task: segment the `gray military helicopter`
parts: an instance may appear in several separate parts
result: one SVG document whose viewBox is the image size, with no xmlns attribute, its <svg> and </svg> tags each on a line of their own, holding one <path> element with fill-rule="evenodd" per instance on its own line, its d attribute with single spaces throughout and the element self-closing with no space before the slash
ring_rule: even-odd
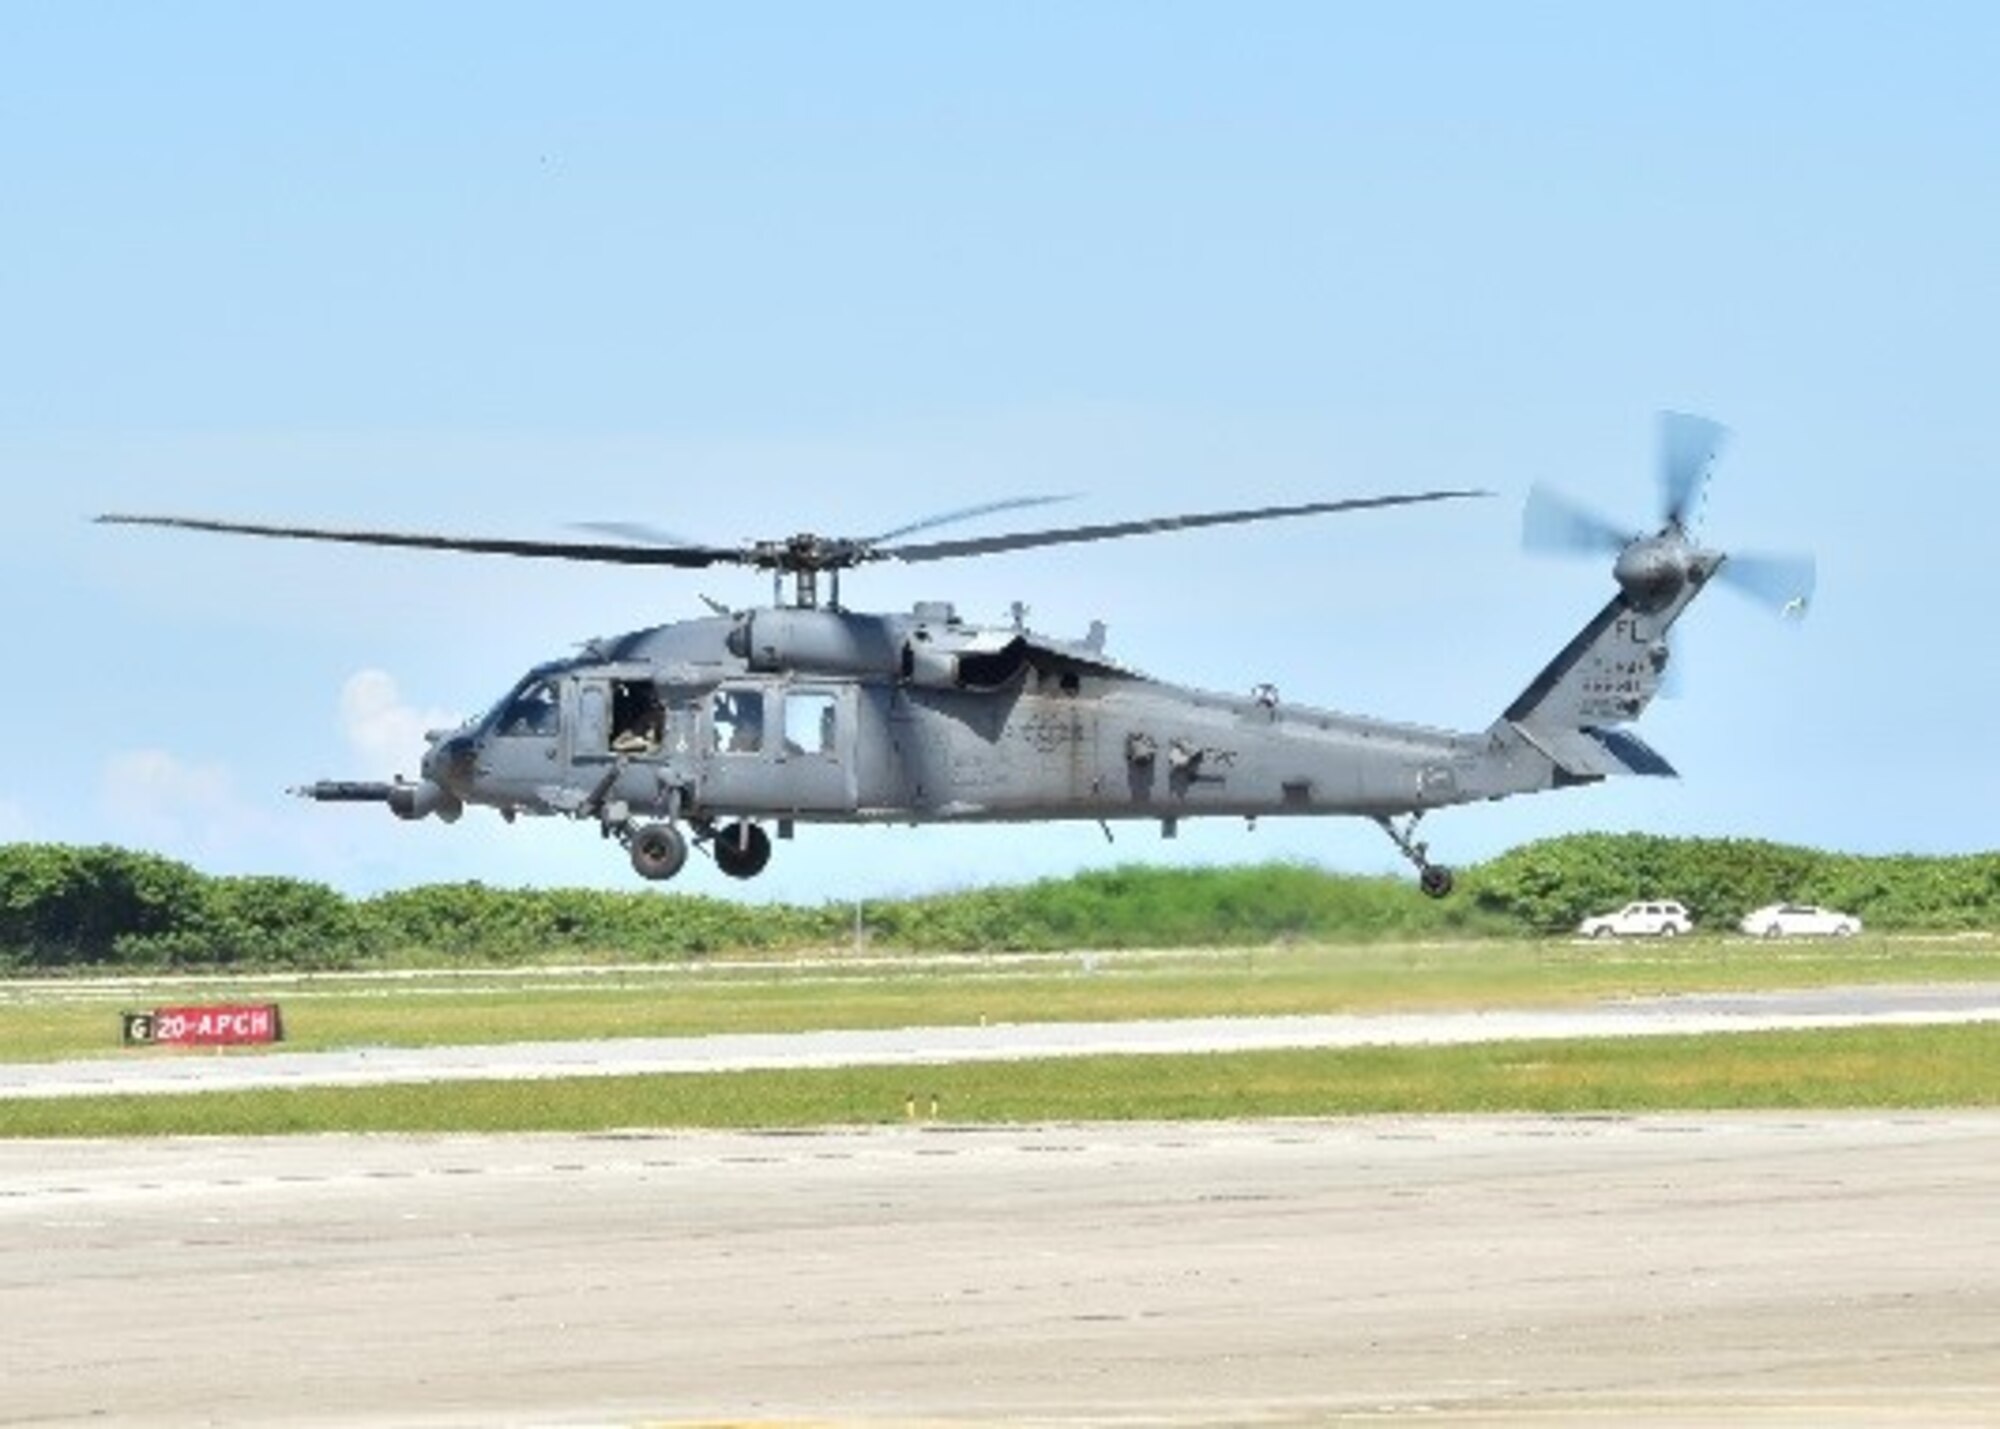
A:
<svg viewBox="0 0 2000 1429">
<path fill-rule="evenodd" d="M 647 879 L 671 879 L 700 846 L 726 876 L 749 879 L 767 866 L 773 843 L 804 823 L 1155 821 L 1169 838 L 1184 817 L 1358 815 L 1373 819 L 1414 866 L 1426 895 L 1448 895 L 1454 877 L 1414 835 L 1430 809 L 1637 775 L 1673 775 L 1667 762 L 1627 729 L 1658 692 L 1669 658 L 1667 630 L 1717 575 L 1784 611 L 1802 612 L 1814 582 L 1809 558 L 1728 556 L 1696 544 L 1691 514 L 1726 432 L 1707 419 L 1669 412 L 1662 419 L 1662 524 L 1652 533 L 1630 532 L 1538 487 L 1527 504 L 1524 532 L 1529 547 L 1614 554 L 1615 595 L 1488 727 L 1460 733 L 1287 704 L 1267 685 L 1243 697 L 1182 688 L 1147 677 L 1105 654 L 1101 625 L 1082 641 L 1055 640 L 1025 627 L 972 625 L 945 602 L 921 602 L 908 614 L 862 614 L 840 604 L 840 574 L 875 561 L 926 562 L 1207 527 L 1457 500 L 1490 493 L 1440 490 L 911 543 L 904 538 L 944 523 L 1042 503 L 1051 497 L 995 502 L 860 540 L 805 534 L 736 547 L 690 545 L 632 526 L 597 527 L 616 541 L 540 541 L 275 526 L 170 516 L 102 515 L 99 522 L 413 549 L 682 568 L 740 565 L 773 573 L 772 605 L 686 620 L 587 643 L 577 655 L 531 668 L 487 713 L 432 735 L 417 778 L 385 783 L 322 780 L 293 791 L 314 801 L 385 803 L 399 818 L 456 820 L 467 805 L 596 822 Z"/>
</svg>

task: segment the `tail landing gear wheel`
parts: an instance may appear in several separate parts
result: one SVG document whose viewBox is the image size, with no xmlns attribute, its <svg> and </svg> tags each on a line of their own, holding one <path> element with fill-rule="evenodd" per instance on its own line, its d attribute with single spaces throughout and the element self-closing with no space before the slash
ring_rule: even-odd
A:
<svg viewBox="0 0 2000 1429">
<path fill-rule="evenodd" d="M 1427 896 L 1438 900 L 1450 894 L 1454 886 L 1454 876 L 1450 868 L 1430 863 L 1427 856 L 1427 844 L 1415 839 L 1416 828 L 1424 813 L 1420 810 L 1405 816 L 1400 826 L 1389 816 L 1375 816 L 1374 820 L 1419 873 L 1419 888 Z"/>
<path fill-rule="evenodd" d="M 632 831 L 629 840 L 630 858 L 635 871 L 649 880 L 664 880 L 672 878 L 682 869 L 687 857 L 688 847 L 685 837 L 672 825 L 652 822 Z"/>
<path fill-rule="evenodd" d="M 729 825 L 718 832 L 714 842 L 713 851 L 717 867 L 728 876 L 739 879 L 748 879 L 762 872 L 768 863 L 772 852 L 771 841 L 760 825 L 744 822 Z"/>
</svg>

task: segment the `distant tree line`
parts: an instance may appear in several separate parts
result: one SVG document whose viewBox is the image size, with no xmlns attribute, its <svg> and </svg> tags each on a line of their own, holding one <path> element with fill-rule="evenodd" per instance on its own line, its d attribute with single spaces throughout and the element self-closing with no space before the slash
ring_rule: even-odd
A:
<svg viewBox="0 0 2000 1429">
<path fill-rule="evenodd" d="M 867 904 L 865 938 L 876 947 L 963 951 L 1257 944 L 1283 940 L 1343 941 L 1416 936 L 1520 936 L 1563 931 L 1588 914 L 1643 897 L 1677 897 L 1704 928 L 1727 928 L 1757 905 L 1786 899 L 1830 904 L 1859 915 L 1875 931 L 2000 929 L 2000 853 L 1944 857 L 1846 855 L 1749 840 L 1676 839 L 1642 835 L 1576 835 L 1529 844 L 1462 873 L 1459 896 L 1441 902 L 1425 899 L 1404 879 L 1343 876 L 1289 864 L 1190 870 L 1131 866 L 1056 880 Z M 746 906 L 699 895 L 656 891 L 510 890 L 471 884 L 433 885 L 352 900 L 321 884 L 286 877 L 210 877 L 169 859 L 112 846 L 0 845 L 0 969 L 43 971 L 262 968 L 333 969 L 455 960 L 501 962 L 559 955 L 670 958 L 733 950 L 806 950 L 848 946 L 856 936 L 854 904 Z"/>
<path fill-rule="evenodd" d="M 1752 908 L 1779 901 L 1825 904 L 1858 915 L 1869 928 L 1880 931 L 2000 930 L 2000 852 L 1947 856 L 1841 854 L 1756 840 L 1679 838 L 1631 834 L 1579 834 L 1527 844 L 1478 867 L 1472 892 L 1481 905 L 1526 932 L 1547 933 L 1571 928 L 1586 915 L 1641 898 L 1673 898 L 1685 904 L 1698 927 L 1731 928 Z"/>
</svg>

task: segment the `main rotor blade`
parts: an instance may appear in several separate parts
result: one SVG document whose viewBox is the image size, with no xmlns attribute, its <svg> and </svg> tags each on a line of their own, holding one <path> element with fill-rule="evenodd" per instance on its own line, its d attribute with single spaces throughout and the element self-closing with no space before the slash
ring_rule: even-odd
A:
<svg viewBox="0 0 2000 1429">
<path fill-rule="evenodd" d="M 1565 496 L 1539 484 L 1531 488 L 1523 513 L 1522 537 L 1525 550 L 1547 553 L 1617 553 L 1638 536 L 1624 530 Z"/>
<path fill-rule="evenodd" d="M 935 515 L 866 539 L 863 544 L 871 546 L 933 528 L 999 512 L 1065 502 L 1074 499 L 1073 494 L 1054 494 L 1001 499 Z"/>
<path fill-rule="evenodd" d="M 620 538 L 633 544 L 660 547 L 689 547 L 697 544 L 684 537 L 664 531 L 645 523 L 625 521 L 587 521 L 571 523 L 573 529 L 591 531 Z"/>
<path fill-rule="evenodd" d="M 1816 562 L 1810 555 L 1727 554 L 1718 573 L 1720 579 L 1741 593 L 1783 615 L 1803 617 L 1810 605 L 1816 584 Z"/>
<path fill-rule="evenodd" d="M 1660 413 L 1661 459 L 1660 476 L 1663 521 L 1687 529 L 1710 468 L 1728 438 L 1728 429 L 1706 418 L 1686 413 L 1668 411 Z"/>
<path fill-rule="evenodd" d="M 1459 499 L 1491 496 L 1491 492 L 1476 490 L 1447 490 L 1430 492 L 1183 515 L 1010 534 L 992 537 L 878 548 L 877 554 L 908 562 L 936 560 L 1064 544 L 1090 542 L 1187 529 Z"/>
<path fill-rule="evenodd" d="M 461 537 L 393 532 L 278 526 L 183 517 L 107 514 L 94 518 L 100 524 L 140 525 L 278 539 L 295 539 L 399 548 L 636 565 L 696 568 L 725 563 L 742 563 L 744 552 L 731 548 L 688 546 L 663 547 L 597 543 Z"/>
</svg>

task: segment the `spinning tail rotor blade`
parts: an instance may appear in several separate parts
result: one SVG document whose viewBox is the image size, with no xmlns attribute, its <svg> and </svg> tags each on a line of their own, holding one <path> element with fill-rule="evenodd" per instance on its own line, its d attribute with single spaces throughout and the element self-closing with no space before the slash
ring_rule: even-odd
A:
<svg viewBox="0 0 2000 1429">
<path fill-rule="evenodd" d="M 1811 556 L 1758 554 L 1728 554 L 1718 573 L 1718 578 L 1749 598 L 1783 615 L 1803 617 L 1812 601 L 1816 580 L 1816 563 Z"/>
<path fill-rule="evenodd" d="M 1617 553 L 1632 541 L 1635 536 L 1556 492 L 1538 485 L 1531 489 L 1523 515 L 1523 545 L 1528 550 L 1545 553 Z"/>
<path fill-rule="evenodd" d="M 1687 693 L 1687 668 L 1682 662 L 1685 656 L 1686 639 L 1677 632 L 1667 637 L 1668 661 L 1661 678 L 1660 692 L 1661 698 L 1674 699 L 1686 698 Z"/>
<path fill-rule="evenodd" d="M 1727 439 L 1727 429 L 1709 419 L 1690 414 L 1670 411 L 1661 413 L 1661 462 L 1660 475 L 1663 520 L 1687 530 L 1700 498 L 1710 468 Z"/>
</svg>

